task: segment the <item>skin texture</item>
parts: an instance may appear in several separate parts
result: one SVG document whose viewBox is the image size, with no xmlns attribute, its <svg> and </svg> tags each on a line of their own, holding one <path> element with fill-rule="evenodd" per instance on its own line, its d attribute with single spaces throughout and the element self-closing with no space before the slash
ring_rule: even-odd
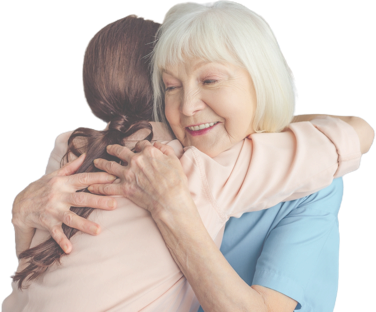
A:
<svg viewBox="0 0 376 312">
<path fill-rule="evenodd" d="M 258 285 L 248 286 L 231 267 L 215 245 L 204 226 L 188 190 L 186 178 L 179 161 L 169 146 L 156 143 L 154 147 L 148 141 L 142 141 L 137 146 L 137 154 L 119 145 L 109 146 L 107 152 L 128 162 L 128 166 L 121 166 L 117 163 L 100 160 L 94 161 L 97 167 L 113 175 L 94 173 L 71 175 L 79 168 L 84 156 L 70 163 L 65 167 L 48 175 L 33 183 L 17 196 L 13 208 L 13 221 L 16 232 L 17 253 L 29 247 L 35 228 L 46 228 L 65 251 L 70 253 L 72 246 L 60 229 L 63 222 L 89 234 L 98 234 L 99 225 L 77 216 L 69 211 L 70 206 L 83 206 L 110 210 L 116 208 L 111 205 L 112 198 L 80 193 L 81 198 L 76 198 L 76 190 L 84 188 L 90 185 L 89 190 L 94 193 L 106 195 L 121 195 L 130 199 L 140 206 L 150 211 L 163 236 L 172 256 L 192 286 L 205 311 L 293 311 L 296 305 L 296 301 L 278 292 Z M 192 145 L 213 157 L 226 150 L 253 132 L 252 123 L 256 100 L 253 85 L 249 75 L 243 68 L 227 63 L 202 63 L 198 60 L 192 60 L 191 67 L 189 64 L 168 68 L 162 77 L 166 85 L 166 116 L 176 136 L 185 146 Z M 368 150 L 372 140 L 362 144 L 364 137 L 369 138 L 373 130 L 361 118 L 350 123 L 360 136 L 362 151 Z M 185 127 L 215 121 L 220 123 L 203 135 L 193 137 Z M 309 115 L 298 120 L 312 120 Z"/>
<path fill-rule="evenodd" d="M 172 256 L 192 287 L 200 303 L 205 311 L 293 311 L 296 306 L 296 301 L 276 291 L 260 286 L 250 286 L 244 282 L 229 264 L 211 238 L 203 224 L 195 204 L 192 200 L 187 184 L 186 178 L 183 172 L 179 161 L 171 147 L 155 142 L 154 147 L 147 141 L 141 141 L 136 146 L 136 150 L 140 153 L 135 153 L 119 145 L 110 145 L 107 149 L 108 153 L 128 162 L 128 166 L 124 167 L 114 162 L 98 159 L 94 162 L 96 167 L 119 177 L 113 184 L 103 185 L 93 185 L 88 188 L 91 192 L 99 194 L 121 194 L 150 212 L 159 229 Z"/>
<path fill-rule="evenodd" d="M 185 275 L 189 277 L 189 281 L 196 286 L 195 290 L 203 306 L 210 306 L 204 310 L 211 311 L 210 307 L 214 304 L 207 299 L 220 297 L 221 301 L 215 301 L 222 305 L 224 300 L 223 310 L 230 306 L 230 310 L 236 311 L 232 298 L 237 300 L 236 304 L 242 304 L 244 298 L 248 298 L 249 286 L 245 284 L 234 271 L 209 237 L 198 215 L 197 209 L 189 204 L 191 199 L 187 194 L 183 192 L 185 176 L 180 176 L 180 162 L 178 167 L 176 160 L 172 159 L 163 168 L 162 177 L 167 177 L 158 192 L 169 194 L 167 190 L 179 195 L 179 199 L 176 205 L 169 201 L 168 197 L 158 197 L 166 199 L 163 207 L 152 201 L 144 202 L 150 193 L 143 196 L 141 190 L 138 191 L 140 197 L 134 200 L 141 206 L 151 211 L 171 253 Z M 15 225 L 17 254 L 29 247 L 36 227 L 45 228 L 45 224 L 36 225 L 32 226 L 27 220 L 30 215 L 50 215 L 49 220 L 62 221 L 50 207 L 57 207 L 61 205 L 70 205 L 66 199 L 75 194 L 75 182 L 79 175 L 75 175 L 68 179 L 62 178 L 73 175 L 83 161 L 84 155 L 78 159 L 66 165 L 64 172 L 60 169 L 50 174 L 50 177 L 58 177 L 65 186 L 64 191 L 60 188 L 49 185 L 53 180 L 45 176 L 30 185 L 17 196 L 13 208 L 13 221 Z M 251 309 L 247 311 L 292 311 L 296 305 L 295 301 L 271 289 L 254 285 L 250 288 L 254 290 L 263 298 L 264 304 L 258 309 Z M 82 183 L 80 189 L 92 184 L 91 190 L 100 194 L 108 195 L 112 194 L 125 196 L 127 189 L 134 190 L 135 186 L 122 184 L 121 179 L 117 179 L 114 183 L 110 184 L 103 181 L 91 179 L 99 173 L 89 174 L 88 182 Z M 362 152 L 368 151 L 372 142 L 374 131 L 365 121 L 358 117 L 349 117 L 333 116 L 350 123 L 358 134 L 361 142 L 365 142 Z M 107 210 L 109 197 L 96 196 L 98 201 L 93 203 L 87 196 L 81 198 L 82 206 L 95 207 Z M 176 156 L 167 154 L 169 147 L 157 142 L 155 146 L 168 158 Z M 294 121 L 308 121 L 320 115 L 303 115 L 294 117 Z M 215 288 L 209 287 L 216 277 L 223 282 L 223 291 L 220 287 L 221 283 Z M 120 156 L 122 150 L 115 152 L 111 146 L 107 149 L 111 154 Z M 253 304 L 262 303 L 256 295 L 252 292 Z M 237 289 L 242 286 L 243 292 L 236 292 L 234 297 L 230 296 L 233 289 Z M 194 272 L 201 272 L 208 278 L 204 281 Z M 116 176 L 120 176 L 127 167 L 120 167 L 120 171 L 116 171 Z M 105 162 L 107 171 L 110 172 L 113 164 Z M 166 164 L 164 158 L 159 158 L 157 163 L 161 165 Z M 147 155 L 143 149 L 142 153 L 132 155 L 138 157 Z M 223 296 L 227 286 L 231 286 L 227 296 Z M 42 218 L 35 217 L 33 222 L 41 222 Z M 138 144 L 139 152 L 143 144 L 149 145 L 142 142 Z M 33 205 L 29 205 L 29 196 L 33 201 Z M 62 248 L 63 241 L 56 238 Z M 81 226 L 81 231 L 89 232 L 85 231 L 85 226 Z M 128 176 L 130 184 L 133 176 Z M 80 206 L 77 202 L 70 206 Z M 132 163 L 138 163 L 136 157 Z M 222 311 L 219 306 L 216 311 Z M 209 261 L 202 261 L 205 257 Z M 215 267 L 210 264 L 217 263 Z M 150 149 L 155 153 L 156 149 Z M 149 162 L 145 158 L 144 163 Z M 188 269 L 184 267 L 190 264 Z M 356 122 L 351 122 L 354 118 Z M 127 153 L 129 149 L 124 149 Z M 45 198 L 50 198 L 46 202 Z"/>
<path fill-rule="evenodd" d="M 152 147 L 148 141 L 142 141 L 136 145 L 137 154 L 119 145 L 108 146 L 107 152 L 129 163 L 126 167 L 101 159 L 95 160 L 95 166 L 120 178 L 113 185 L 93 185 L 88 188 L 92 193 L 111 195 L 123 195 L 150 212 L 160 231 L 173 258 L 189 282 L 205 311 L 261 311 L 292 312 L 297 305 L 296 301 L 278 292 L 259 285 L 248 286 L 232 268 L 220 252 L 208 234 L 190 196 L 185 177 L 180 170 L 180 165 L 170 147 L 157 143 Z M 252 133 L 252 124 L 256 101 L 253 84 L 247 72 L 243 69 L 232 64 L 203 63 L 199 60 L 191 60 L 191 62 L 167 68 L 163 75 L 166 90 L 165 99 L 165 115 L 175 135 L 184 146 L 192 145 L 213 157 L 229 148 Z M 187 130 L 187 126 L 220 121 L 212 130 L 201 135 L 192 136 Z M 359 125 L 352 124 L 356 131 Z M 306 115 L 305 120 L 313 119 Z"/>
<path fill-rule="evenodd" d="M 202 61 L 198 58 L 178 65 L 166 68 L 162 76 L 166 88 L 165 97 L 165 111 L 166 117 L 177 139 L 185 146 L 194 146 L 209 156 L 214 157 L 231 147 L 249 135 L 254 132 L 253 127 L 253 118 L 256 107 L 256 95 L 252 80 L 247 70 L 233 64 Z M 213 122 L 219 122 L 211 130 L 203 135 L 194 136 L 188 131 L 188 127 Z"/>
<path fill-rule="evenodd" d="M 191 199 L 184 174 L 182 177 L 175 154 L 169 146 L 156 142 L 153 148 L 148 141 L 141 141 L 136 146 L 137 154 L 119 145 L 112 145 L 107 148 L 108 153 L 117 157 L 128 163 L 126 167 L 101 159 L 95 161 L 95 166 L 120 178 L 110 185 L 93 185 L 89 187 L 90 192 L 106 195 L 123 195 L 150 212 L 159 229 L 172 256 L 185 276 L 188 280 L 205 311 L 273 311 L 282 312 L 293 311 L 296 306 L 296 301 L 274 290 L 258 285 L 248 286 L 237 274 L 228 263 L 210 237 L 205 228 L 194 204 Z M 363 123 L 354 123 L 351 117 L 340 117 L 346 122 L 353 126 L 358 135 L 359 126 L 364 127 Z M 301 116 L 298 121 L 313 120 L 312 115 Z M 370 127 L 364 136 L 373 136 L 373 131 Z M 368 152 L 369 146 L 361 152 Z"/>
<path fill-rule="evenodd" d="M 65 235 L 61 227 L 63 223 L 84 232 L 92 235 L 96 235 L 100 233 L 100 226 L 93 222 L 78 216 L 70 210 L 70 206 L 81 207 L 90 207 L 108 210 L 112 210 L 116 208 L 116 201 L 109 197 L 104 197 L 82 192 L 76 193 L 77 190 L 83 189 L 94 183 L 111 183 L 117 178 L 105 172 L 97 173 L 82 173 L 73 175 L 81 165 L 86 155 L 84 154 L 56 171 L 44 176 L 31 184 L 16 196 L 13 204 L 12 215 L 12 222 L 15 228 L 16 248 L 17 257 L 23 251 L 29 248 L 36 228 L 47 230 L 54 239 L 66 253 L 70 253 L 72 249 L 72 245 L 69 239 Z"/>
<path fill-rule="evenodd" d="M 119 145 L 108 146 L 107 152 L 127 162 L 129 166 L 123 167 L 116 163 L 100 159 L 95 161 L 95 166 L 120 178 L 112 185 L 93 185 L 89 187 L 90 192 L 106 195 L 123 195 L 150 212 L 160 231 L 173 258 L 193 288 L 202 306 L 205 311 L 273 311 L 282 312 L 293 311 L 296 306 L 296 301 L 274 290 L 258 285 L 248 286 L 235 272 L 218 249 L 207 232 L 190 197 L 186 184 L 185 175 L 181 176 L 179 167 L 172 149 L 168 146 L 155 142 L 154 149 L 148 141 L 141 141 L 136 146 L 137 154 Z M 346 117 L 340 118 L 352 125 L 359 135 L 359 126 L 364 127 L 363 122 L 352 123 L 353 118 Z M 318 115 L 308 115 L 300 117 L 299 121 L 311 120 Z M 373 137 L 373 131 L 370 127 L 363 135 Z M 361 151 L 369 150 L 369 146 Z M 362 137 L 361 142 L 366 138 Z"/>
</svg>

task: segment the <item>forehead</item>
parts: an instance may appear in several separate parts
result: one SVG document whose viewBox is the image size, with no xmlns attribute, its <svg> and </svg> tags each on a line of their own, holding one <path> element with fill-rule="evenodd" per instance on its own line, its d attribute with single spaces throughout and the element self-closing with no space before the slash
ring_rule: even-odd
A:
<svg viewBox="0 0 376 312">
<path fill-rule="evenodd" d="M 192 74 L 197 72 L 201 69 L 210 69 L 220 71 L 227 71 L 232 69 L 236 65 L 222 60 L 216 61 L 209 60 L 196 58 L 197 59 L 188 59 L 183 62 L 175 63 L 176 64 L 171 64 L 162 69 L 161 72 L 162 74 L 166 74 L 174 76 L 184 73 L 185 74 Z"/>
</svg>

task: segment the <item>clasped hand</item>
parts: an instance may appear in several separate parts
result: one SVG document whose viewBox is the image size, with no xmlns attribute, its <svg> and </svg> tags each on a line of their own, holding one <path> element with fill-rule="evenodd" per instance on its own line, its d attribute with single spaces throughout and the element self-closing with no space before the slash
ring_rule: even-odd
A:
<svg viewBox="0 0 376 312">
<path fill-rule="evenodd" d="M 12 222 L 16 231 L 16 239 L 17 255 L 29 247 L 36 228 L 48 231 L 52 237 L 66 253 L 71 253 L 72 245 L 62 230 L 63 223 L 80 231 L 93 235 L 99 234 L 101 230 L 100 225 L 79 216 L 70 210 L 70 207 L 86 207 L 112 210 L 116 208 L 117 204 L 115 199 L 109 196 L 99 196 L 94 194 L 107 195 L 120 195 L 129 199 L 152 214 L 154 219 L 178 210 L 184 206 L 194 207 L 188 188 L 187 179 L 179 160 L 171 147 L 160 143 L 155 143 L 153 147 L 149 141 L 140 141 L 136 146 L 137 154 L 120 145 L 110 145 L 107 149 L 108 153 L 117 157 L 129 165 L 123 166 L 115 162 L 102 159 L 95 160 L 95 166 L 107 172 L 95 172 L 74 174 L 84 161 L 85 154 L 52 173 L 47 174 L 24 189 L 14 200 L 12 212 Z M 76 191 L 87 188 L 93 194 Z"/>
<path fill-rule="evenodd" d="M 167 214 L 178 208 L 180 203 L 191 199 L 188 187 L 187 179 L 179 160 L 170 146 L 157 142 L 153 145 L 149 142 L 144 140 L 137 143 L 135 147 L 136 153 L 123 146 L 115 144 L 107 146 L 107 152 L 112 155 L 127 163 L 125 167 L 113 161 L 108 161 L 104 159 L 95 159 L 94 164 L 97 168 L 105 171 L 110 174 L 119 177 L 114 183 L 109 184 L 96 184 L 92 185 L 87 189 L 92 193 L 104 195 L 120 195 L 129 199 L 139 206 L 149 211 L 155 220 L 161 214 Z"/>
</svg>

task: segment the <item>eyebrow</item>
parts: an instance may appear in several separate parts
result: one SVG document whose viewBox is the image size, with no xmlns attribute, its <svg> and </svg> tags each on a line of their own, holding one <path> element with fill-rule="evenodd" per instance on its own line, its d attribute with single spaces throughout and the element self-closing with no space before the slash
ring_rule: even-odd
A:
<svg viewBox="0 0 376 312">
<path fill-rule="evenodd" d="M 197 71 L 197 70 L 205 65 L 210 64 L 208 63 L 213 63 L 213 62 L 205 60 L 198 62 L 193 68 L 193 71 Z M 170 74 L 168 75 L 174 76 L 174 74 L 166 69 L 164 68 L 162 71 L 162 75 L 163 73 Z"/>
</svg>

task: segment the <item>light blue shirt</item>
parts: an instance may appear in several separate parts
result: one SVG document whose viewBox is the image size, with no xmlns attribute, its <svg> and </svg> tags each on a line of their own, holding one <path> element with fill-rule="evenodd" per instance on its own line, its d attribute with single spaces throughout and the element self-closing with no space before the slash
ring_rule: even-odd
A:
<svg viewBox="0 0 376 312">
<path fill-rule="evenodd" d="M 298 302 L 296 309 L 301 312 L 332 312 L 334 308 L 338 285 L 339 236 L 338 221 L 338 213 L 342 199 L 343 189 L 343 182 L 341 178 L 334 180 L 332 184 L 326 188 L 309 196 L 293 201 L 281 203 L 269 209 L 244 214 L 241 218 L 231 218 L 226 225 L 221 251 L 242 279 L 250 285 L 259 285 L 273 289 L 290 297 Z M 201 307 L 198 311 L 203 311 Z"/>
</svg>

